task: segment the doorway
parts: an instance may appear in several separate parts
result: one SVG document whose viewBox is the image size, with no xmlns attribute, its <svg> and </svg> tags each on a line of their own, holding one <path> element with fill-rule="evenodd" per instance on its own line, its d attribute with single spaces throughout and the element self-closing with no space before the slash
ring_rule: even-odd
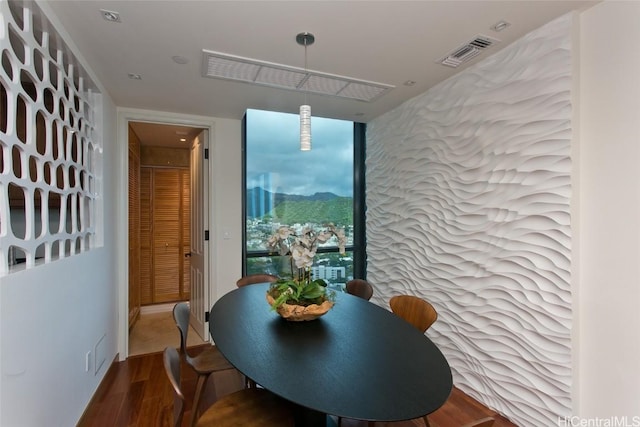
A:
<svg viewBox="0 0 640 427">
<path fill-rule="evenodd" d="M 190 152 L 197 137 L 203 132 L 203 128 L 163 123 L 130 121 L 128 125 L 129 227 L 129 290 L 128 294 L 129 328 L 129 356 L 161 351 L 167 346 L 179 346 L 179 337 L 172 315 L 172 309 L 175 303 L 190 300 L 191 287 L 190 276 L 191 204 L 200 202 L 191 200 L 190 181 Z M 190 344 L 196 345 L 205 341 L 193 330 L 189 335 Z"/>
</svg>

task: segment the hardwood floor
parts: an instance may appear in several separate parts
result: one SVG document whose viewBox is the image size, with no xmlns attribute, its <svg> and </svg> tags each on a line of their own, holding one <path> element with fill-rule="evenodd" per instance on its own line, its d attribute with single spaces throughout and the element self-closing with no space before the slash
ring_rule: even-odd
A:
<svg viewBox="0 0 640 427">
<path fill-rule="evenodd" d="M 163 368 L 162 352 L 128 358 L 125 362 L 115 362 L 110 368 L 80 421 L 77 427 L 110 427 L 115 426 L 156 427 L 172 426 L 173 396 Z M 429 416 L 431 427 L 460 427 L 467 423 L 492 415 L 497 419 L 493 427 L 515 427 L 515 425 L 479 403 L 459 390 L 454 388 L 450 398 L 440 409 Z M 211 404 L 215 399 L 214 391 L 221 395 L 243 388 L 243 377 L 236 371 L 228 371 L 223 373 L 215 374 L 208 385 L 203 405 Z M 182 384 L 187 401 L 183 427 L 187 425 L 191 409 L 189 405 L 195 390 L 196 376 L 190 368 L 183 364 L 182 371 Z M 376 427 L 421 427 L 425 424 L 419 420 L 391 423 L 376 423 Z M 365 427 L 368 423 L 356 420 L 344 419 L 342 423 L 343 427 Z M 193 349 L 194 353 L 204 347 L 200 346 Z"/>
</svg>

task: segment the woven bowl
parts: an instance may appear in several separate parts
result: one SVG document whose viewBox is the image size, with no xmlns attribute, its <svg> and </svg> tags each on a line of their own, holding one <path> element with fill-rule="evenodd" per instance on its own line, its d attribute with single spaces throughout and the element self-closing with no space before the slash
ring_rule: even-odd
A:
<svg viewBox="0 0 640 427">
<path fill-rule="evenodd" d="M 333 301 L 325 300 L 321 305 L 313 304 L 307 306 L 295 305 L 284 303 L 276 309 L 277 313 L 283 318 L 289 321 L 307 321 L 316 319 L 322 316 L 326 313 L 333 307 L 334 303 Z M 275 302 L 272 296 L 267 293 L 266 298 L 270 306 Z"/>
</svg>

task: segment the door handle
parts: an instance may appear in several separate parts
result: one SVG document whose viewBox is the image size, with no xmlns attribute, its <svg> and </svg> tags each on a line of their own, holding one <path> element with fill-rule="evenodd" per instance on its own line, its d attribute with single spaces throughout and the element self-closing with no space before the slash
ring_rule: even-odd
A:
<svg viewBox="0 0 640 427">
<path fill-rule="evenodd" d="M 184 254 L 185 258 L 190 257 L 191 257 L 192 254 L 189 252 L 190 253 L 186 253 Z"/>
</svg>

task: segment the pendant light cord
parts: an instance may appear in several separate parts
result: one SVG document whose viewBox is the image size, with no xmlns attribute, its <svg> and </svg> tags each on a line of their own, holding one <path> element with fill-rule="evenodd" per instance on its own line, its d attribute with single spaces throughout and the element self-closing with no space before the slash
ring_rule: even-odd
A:
<svg viewBox="0 0 640 427">
<path fill-rule="evenodd" d="M 309 78 L 308 71 L 308 51 L 307 49 L 309 45 L 314 43 L 314 36 L 311 34 L 306 32 L 304 33 L 299 33 L 296 37 L 297 44 L 304 46 L 304 72 L 305 74 L 303 82 L 298 88 L 304 92 L 304 104 L 300 106 L 300 151 L 311 151 L 311 109 L 307 102 L 308 94 L 304 86 L 305 86 Z"/>
<path fill-rule="evenodd" d="M 304 41 L 304 63 L 305 73 L 309 72 L 308 71 L 307 62 L 307 39 L 305 36 Z M 304 104 L 306 105 L 308 104 L 307 99 L 307 90 L 304 90 Z"/>
</svg>

